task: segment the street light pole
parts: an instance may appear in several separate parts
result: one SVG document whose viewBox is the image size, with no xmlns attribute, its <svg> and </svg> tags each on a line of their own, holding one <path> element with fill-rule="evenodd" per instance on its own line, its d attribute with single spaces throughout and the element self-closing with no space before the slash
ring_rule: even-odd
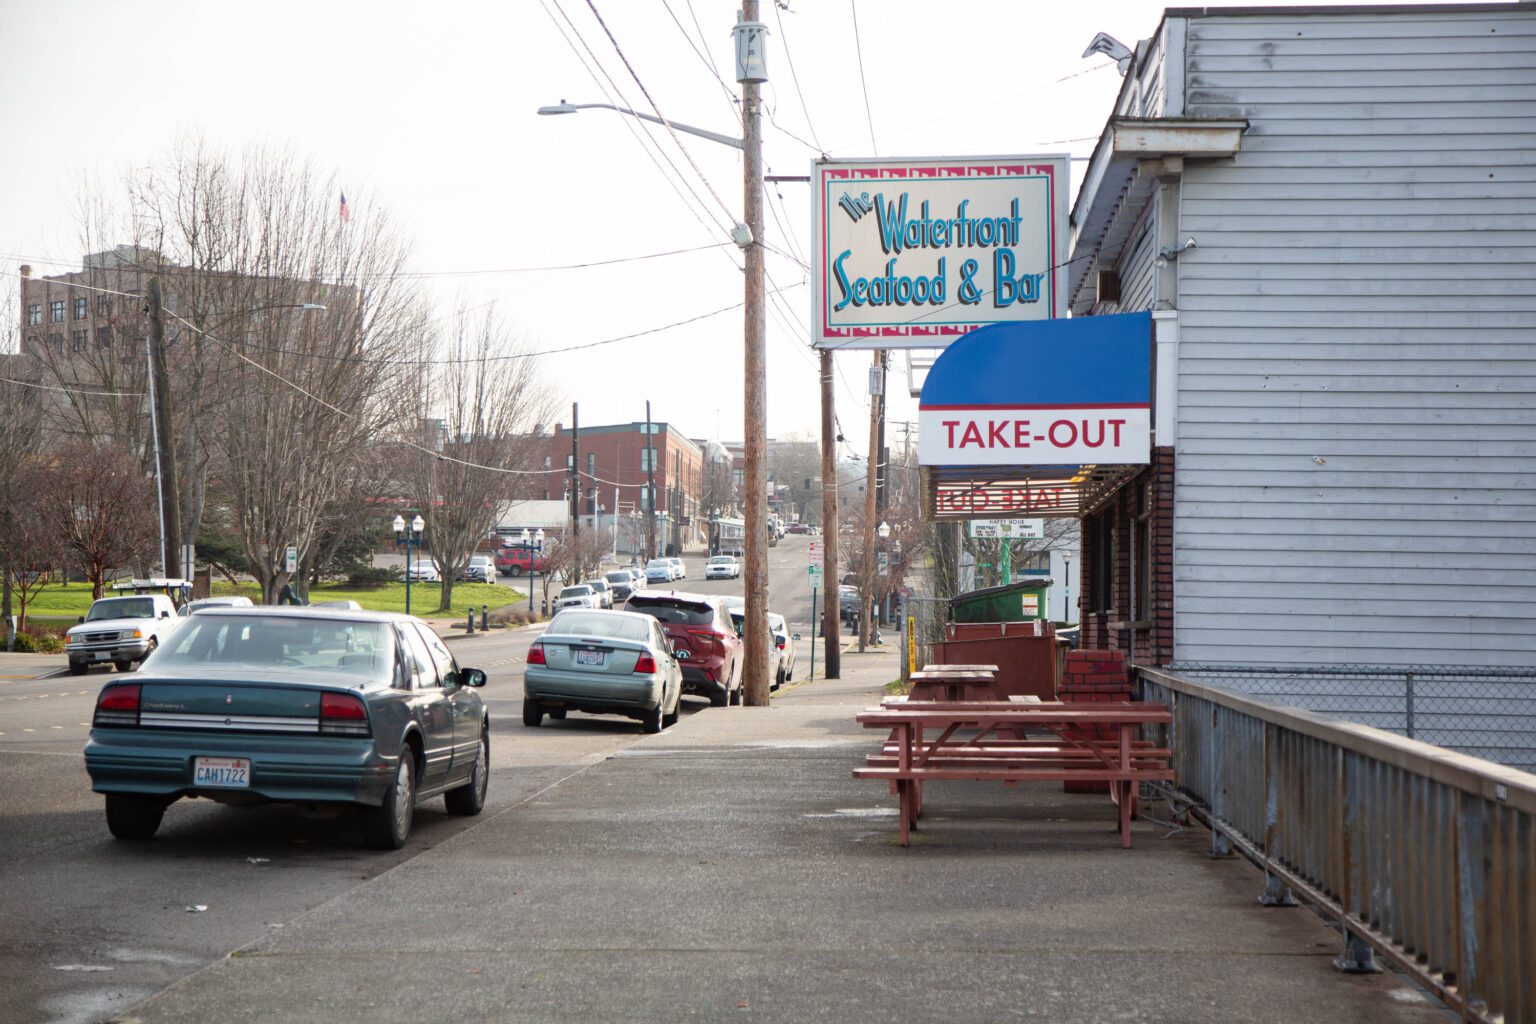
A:
<svg viewBox="0 0 1536 1024">
<path fill-rule="evenodd" d="M 180 512 L 180 495 L 171 426 L 168 374 L 164 350 L 163 302 L 161 281 L 157 274 L 148 280 L 146 290 L 147 310 L 149 318 L 149 354 L 151 389 L 151 407 L 159 485 L 162 556 L 162 573 L 165 578 L 180 578 L 181 533 Z"/>
</svg>

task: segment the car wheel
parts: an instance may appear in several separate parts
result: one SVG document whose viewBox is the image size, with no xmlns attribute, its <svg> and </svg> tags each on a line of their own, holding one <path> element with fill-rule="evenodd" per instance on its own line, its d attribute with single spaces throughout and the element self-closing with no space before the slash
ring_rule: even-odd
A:
<svg viewBox="0 0 1536 1024">
<path fill-rule="evenodd" d="M 522 575 L 522 571 L 520 567 L 513 566 L 508 571 L 508 575 L 514 578 L 518 577 Z"/>
<path fill-rule="evenodd" d="M 727 689 L 717 694 L 712 691 L 709 696 L 710 705 L 714 707 L 723 707 L 728 705 L 729 701 L 729 695 L 728 684 L 726 684 Z"/>
<path fill-rule="evenodd" d="M 168 803 L 164 798 L 132 794 L 108 793 L 105 802 L 107 823 L 111 833 L 116 839 L 132 841 L 143 841 L 151 839 L 157 831 Z"/>
<path fill-rule="evenodd" d="M 659 701 L 656 706 L 643 714 L 641 721 L 644 732 L 648 734 L 660 733 L 663 727 L 662 705 Z"/>
<path fill-rule="evenodd" d="M 476 761 L 469 780 L 466 784 L 445 794 L 445 807 L 450 814 L 461 816 L 471 816 L 479 814 L 483 809 L 488 786 L 489 734 L 482 733 Z"/>
<path fill-rule="evenodd" d="M 773 683 L 770 687 L 771 691 L 777 691 L 782 685 L 785 680 L 785 676 L 782 669 L 777 672 Z"/>
<path fill-rule="evenodd" d="M 116 671 L 124 673 L 129 672 L 133 667 L 133 662 L 130 660 L 117 660 L 113 662 Z"/>
<path fill-rule="evenodd" d="M 400 752 L 395 777 L 385 792 L 382 804 L 378 807 L 366 807 L 365 812 L 366 830 L 370 844 L 379 849 L 395 850 L 404 846 L 411 830 L 415 796 L 415 757 L 411 746 L 405 745 Z"/>
<path fill-rule="evenodd" d="M 524 725 L 528 727 L 539 727 L 542 723 L 545 712 L 537 700 L 525 697 L 523 704 L 523 711 L 522 715 Z"/>
<path fill-rule="evenodd" d="M 730 706 L 738 706 L 742 705 L 744 701 L 743 687 L 739 681 L 737 686 L 729 691 L 728 702 Z"/>
<path fill-rule="evenodd" d="M 663 715 L 662 722 L 663 728 L 671 727 L 679 721 L 680 715 L 680 693 L 675 695 L 672 710 L 669 714 Z"/>
<path fill-rule="evenodd" d="M 69 671 L 71 675 L 84 675 L 88 670 L 88 664 L 83 662 L 69 661 Z"/>
</svg>

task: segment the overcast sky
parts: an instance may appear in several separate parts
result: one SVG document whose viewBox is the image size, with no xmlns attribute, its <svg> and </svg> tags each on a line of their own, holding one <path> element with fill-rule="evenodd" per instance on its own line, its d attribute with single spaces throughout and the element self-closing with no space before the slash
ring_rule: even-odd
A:
<svg viewBox="0 0 1536 1024">
<path fill-rule="evenodd" d="M 535 109 L 563 99 L 651 108 L 641 87 L 669 119 L 738 136 L 732 37 L 736 0 L 505 0 L 430 4 L 369 0 L 136 0 L 0 0 L 0 136 L 8 141 L 0 178 L 0 266 L 12 288 L 21 261 L 48 275 L 79 268 L 78 200 L 84 179 L 114 182 L 126 168 L 165 156 L 178 136 L 196 133 L 219 145 L 277 144 L 340 176 L 357 218 L 384 207 L 415 236 L 415 260 L 446 314 L 458 302 L 496 301 L 533 348 L 552 349 L 652 331 L 637 338 L 542 360 L 549 384 L 591 424 L 641 419 L 645 406 L 695 437 L 742 437 L 742 311 L 740 257 L 725 235 L 742 214 L 742 166 L 737 150 L 696 138 L 681 153 L 664 131 L 607 110 L 540 118 Z M 1146 0 L 1083 0 L 1066 4 L 995 0 L 763 0 L 761 17 L 769 29 L 764 157 L 770 174 L 805 175 L 818 151 L 834 157 L 1090 153 L 1121 82 L 1111 62 L 1079 55 L 1100 30 L 1131 45 L 1155 31 L 1163 7 Z M 819 422 L 816 356 L 808 347 L 808 186 L 784 182 L 768 206 L 769 286 L 780 291 L 767 325 L 769 436 L 815 436 Z M 867 353 L 839 354 L 838 415 L 852 451 L 865 452 Z M 915 419 L 899 353 L 893 355 L 891 419 Z M 579 269 L 546 269 L 678 251 L 693 252 Z"/>
</svg>

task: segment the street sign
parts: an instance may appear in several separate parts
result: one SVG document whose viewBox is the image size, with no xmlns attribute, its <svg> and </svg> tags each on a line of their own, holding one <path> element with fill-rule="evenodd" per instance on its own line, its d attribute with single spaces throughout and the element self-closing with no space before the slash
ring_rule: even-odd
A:
<svg viewBox="0 0 1536 1024">
<path fill-rule="evenodd" d="M 808 557 L 810 564 L 820 566 L 824 564 L 824 551 L 821 540 L 814 539 L 809 542 L 808 549 Z"/>
<path fill-rule="evenodd" d="M 813 591 L 821 589 L 823 576 L 822 566 L 818 565 L 810 565 L 808 568 L 808 575 L 810 586 Z"/>
<path fill-rule="evenodd" d="M 973 539 L 1044 539 L 1044 519 L 1034 518 L 1032 519 L 973 519 L 968 522 L 969 536 Z"/>
<path fill-rule="evenodd" d="M 877 575 L 882 576 L 889 576 L 889 562 L 887 553 L 880 550 L 877 554 Z"/>
<path fill-rule="evenodd" d="M 298 568 L 298 550 L 296 546 L 287 546 L 285 556 L 285 571 L 290 574 L 296 572 Z"/>
</svg>

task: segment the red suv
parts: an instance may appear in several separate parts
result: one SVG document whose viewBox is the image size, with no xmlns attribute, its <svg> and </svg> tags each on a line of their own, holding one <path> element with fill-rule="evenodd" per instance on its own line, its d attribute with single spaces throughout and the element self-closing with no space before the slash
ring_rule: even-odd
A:
<svg viewBox="0 0 1536 1024">
<path fill-rule="evenodd" d="M 525 548 L 502 548 L 497 551 L 494 557 L 497 572 L 501 574 L 516 577 L 532 571 L 545 572 L 545 559 L 543 553 Z"/>
<path fill-rule="evenodd" d="M 683 692 L 707 697 L 714 706 L 742 704 L 742 671 L 744 655 L 742 643 L 722 602 L 714 597 L 696 594 L 642 592 L 631 595 L 624 610 L 651 615 L 661 622 L 683 674 Z"/>
</svg>

